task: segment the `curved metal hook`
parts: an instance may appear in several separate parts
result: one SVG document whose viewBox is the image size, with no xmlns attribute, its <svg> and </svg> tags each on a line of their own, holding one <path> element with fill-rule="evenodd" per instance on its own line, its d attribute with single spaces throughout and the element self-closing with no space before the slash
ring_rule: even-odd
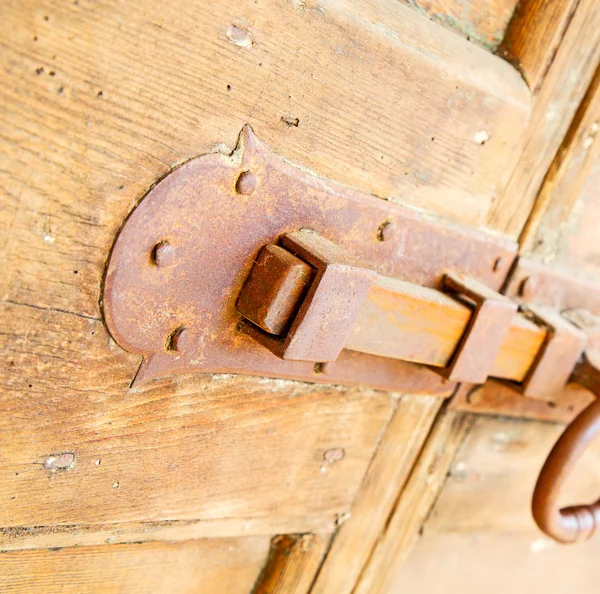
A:
<svg viewBox="0 0 600 594">
<path fill-rule="evenodd" d="M 551 451 L 542 469 L 533 494 L 532 507 L 533 516 L 539 528 L 550 537 L 562 543 L 572 543 L 588 539 L 593 535 L 600 524 L 600 500 L 588 505 L 577 505 L 559 509 L 558 498 L 562 486 L 592 440 L 600 434 L 600 400 L 596 400 L 581 413 L 565 430 Z M 597 398 L 600 397 L 600 369 L 586 352 L 583 362 L 579 364 L 571 379 L 591 390 Z"/>
</svg>

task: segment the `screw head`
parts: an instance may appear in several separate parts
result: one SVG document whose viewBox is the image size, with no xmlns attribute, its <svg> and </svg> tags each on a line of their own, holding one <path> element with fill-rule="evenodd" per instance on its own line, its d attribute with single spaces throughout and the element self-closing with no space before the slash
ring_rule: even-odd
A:
<svg viewBox="0 0 600 594">
<path fill-rule="evenodd" d="M 395 223 L 391 221 L 386 221 L 381 224 L 379 228 L 378 227 L 377 237 L 379 241 L 390 241 L 396 235 L 397 227 Z"/>
<path fill-rule="evenodd" d="M 256 189 L 257 185 L 257 180 L 256 176 L 249 171 L 243 171 L 239 176 L 236 182 L 236 193 L 244 195 L 249 195 L 253 193 Z"/>
<path fill-rule="evenodd" d="M 152 251 L 152 260 L 154 264 L 160 267 L 165 267 L 170 265 L 174 263 L 175 259 L 175 250 L 171 244 L 167 241 L 161 241 L 155 245 Z"/>
</svg>

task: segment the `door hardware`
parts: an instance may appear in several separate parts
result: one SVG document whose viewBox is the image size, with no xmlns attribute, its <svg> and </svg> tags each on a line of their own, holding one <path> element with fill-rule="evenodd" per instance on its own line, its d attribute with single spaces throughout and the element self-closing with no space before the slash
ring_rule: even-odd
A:
<svg viewBox="0 0 600 594">
<path fill-rule="evenodd" d="M 509 279 L 518 246 L 503 238 L 435 220 L 416 211 L 321 180 L 269 153 L 246 126 L 232 155 L 207 154 L 184 163 L 150 189 L 125 222 L 112 248 L 105 275 L 102 299 L 104 321 L 119 346 L 144 358 L 133 385 L 164 376 L 189 372 L 238 373 L 315 382 L 367 386 L 379 389 L 453 397 L 452 408 L 479 410 L 503 411 L 511 400 L 535 418 L 541 410 L 555 410 L 560 420 L 575 416 L 591 399 L 563 400 L 563 389 L 570 380 L 596 388 L 598 371 L 586 356 L 580 363 L 588 335 L 561 315 L 565 304 L 596 310 L 600 291 L 578 290 L 576 281 L 551 291 L 551 273 L 538 269 L 535 283 L 530 270 L 538 266 L 519 259 Z M 596 402 L 582 413 L 559 441 L 541 475 L 534 499 L 534 517 L 544 531 L 558 540 L 569 542 L 593 533 L 599 505 L 558 511 L 555 492 L 590 435 L 598 430 L 600 409 Z M 512 396 L 489 402 L 488 385 L 499 386 Z M 472 398 L 482 384 L 479 406 Z M 498 378 L 502 383 L 490 384 L 488 377 Z"/>
<path fill-rule="evenodd" d="M 496 290 L 502 285 L 514 259 L 517 244 L 505 238 L 441 222 L 419 212 L 322 180 L 275 157 L 260 143 L 249 127 L 243 128 L 237 149 L 230 155 L 206 154 L 184 163 L 151 188 L 127 218 L 112 248 L 105 276 L 102 300 L 103 317 L 113 338 L 124 350 L 142 355 L 143 361 L 133 385 L 164 376 L 189 372 L 237 373 L 324 383 L 365 386 L 408 393 L 425 393 L 448 397 L 455 385 L 424 366 L 409 365 L 412 348 L 406 339 L 399 347 L 407 361 L 344 349 L 336 361 L 325 367 L 311 362 L 280 359 L 242 330 L 244 319 L 236 309 L 239 294 L 261 249 L 286 234 L 309 227 L 351 254 L 360 266 L 419 287 L 432 299 L 429 310 L 438 317 L 428 320 L 419 313 L 418 323 L 434 330 L 451 317 L 453 333 L 461 333 L 469 319 L 469 309 L 448 299 L 441 304 L 439 292 L 426 292 L 439 286 L 446 271 L 466 275 Z M 453 337 L 445 330 L 444 352 L 431 353 L 427 365 L 451 354 Z M 420 307 L 418 291 L 402 299 L 407 316 Z M 394 224 L 396 233 L 380 232 Z M 423 334 L 414 326 L 412 336 Z"/>
</svg>

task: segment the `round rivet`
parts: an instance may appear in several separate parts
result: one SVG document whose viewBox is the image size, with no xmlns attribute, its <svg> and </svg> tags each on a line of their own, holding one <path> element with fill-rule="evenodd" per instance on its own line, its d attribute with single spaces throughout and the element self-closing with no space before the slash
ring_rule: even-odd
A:
<svg viewBox="0 0 600 594">
<path fill-rule="evenodd" d="M 154 264 L 160 267 L 170 266 L 174 261 L 175 257 L 175 250 L 169 242 L 165 241 L 161 241 L 155 245 L 152 251 L 152 260 Z"/>
<path fill-rule="evenodd" d="M 185 348 L 187 339 L 189 338 L 189 331 L 184 327 L 179 327 L 170 334 L 167 339 L 166 347 L 168 351 L 172 351 L 181 352 Z"/>
<path fill-rule="evenodd" d="M 239 176 L 236 183 L 236 189 L 237 193 L 245 195 L 249 195 L 253 193 L 256 189 L 257 185 L 257 180 L 256 176 L 249 171 L 243 171 Z"/>
<path fill-rule="evenodd" d="M 519 295 L 526 299 L 531 299 L 535 297 L 535 294 L 539 286 L 539 277 L 535 275 L 530 276 L 525 278 L 521 283 L 519 289 Z"/>
<path fill-rule="evenodd" d="M 469 391 L 466 397 L 467 403 L 471 405 L 476 405 L 481 402 L 484 395 L 484 388 L 482 385 L 478 385 Z"/>
<path fill-rule="evenodd" d="M 382 242 L 391 240 L 395 236 L 397 228 L 395 223 L 391 221 L 386 221 L 379 226 L 377 233 L 377 239 Z"/>
</svg>

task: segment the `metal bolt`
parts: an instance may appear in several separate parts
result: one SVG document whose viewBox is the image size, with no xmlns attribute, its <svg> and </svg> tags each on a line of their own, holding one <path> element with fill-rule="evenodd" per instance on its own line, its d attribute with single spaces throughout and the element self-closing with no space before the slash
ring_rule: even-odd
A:
<svg viewBox="0 0 600 594">
<path fill-rule="evenodd" d="M 391 221 L 386 221 L 381 224 L 379 228 L 378 227 L 377 237 L 379 241 L 387 241 L 391 240 L 395 236 L 397 228 L 396 224 Z"/>
<path fill-rule="evenodd" d="M 237 193 L 245 195 L 249 195 L 253 193 L 256 189 L 257 185 L 257 180 L 256 176 L 249 171 L 245 171 L 240 174 L 236 182 L 236 189 Z"/>
<path fill-rule="evenodd" d="M 534 298 L 537 290 L 539 286 L 540 280 L 537 275 L 532 275 L 525 278 L 521 283 L 519 287 L 519 295 L 526 299 L 530 299 Z"/>
<path fill-rule="evenodd" d="M 175 258 L 175 250 L 171 244 L 167 241 L 162 241 L 155 245 L 152 251 L 152 260 L 154 264 L 160 267 L 165 267 L 170 265 L 174 262 Z"/>
</svg>

